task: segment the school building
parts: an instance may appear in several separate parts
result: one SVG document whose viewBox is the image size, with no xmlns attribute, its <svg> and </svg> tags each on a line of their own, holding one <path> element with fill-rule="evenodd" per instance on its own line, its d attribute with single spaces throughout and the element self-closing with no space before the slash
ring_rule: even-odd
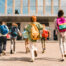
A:
<svg viewBox="0 0 66 66">
<path fill-rule="evenodd" d="M 57 14 L 58 10 L 63 9 L 65 14 L 63 15 L 66 16 L 66 0 L 0 0 L 0 22 L 3 21 L 5 21 L 10 29 L 12 22 L 16 22 L 17 23 L 19 27 L 21 32 L 22 32 L 25 26 L 26 25 L 30 23 L 31 21 L 31 16 L 33 16 L 33 15 L 37 17 L 37 21 L 41 23 L 41 24 L 45 24 L 46 26 L 46 30 L 47 28 L 50 32 L 50 38 L 48 39 L 53 40 L 54 38 L 54 25 L 55 27 L 54 23 L 54 19 L 57 18 Z"/>
</svg>

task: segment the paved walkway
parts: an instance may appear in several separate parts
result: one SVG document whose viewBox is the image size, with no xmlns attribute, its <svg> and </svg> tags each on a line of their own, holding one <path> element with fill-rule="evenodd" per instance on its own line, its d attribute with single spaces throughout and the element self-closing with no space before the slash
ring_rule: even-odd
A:
<svg viewBox="0 0 66 66">
<path fill-rule="evenodd" d="M 39 42 L 37 43 L 38 51 L 38 56 L 35 61 L 36 62 L 31 63 L 33 62 L 30 62 L 30 53 L 26 54 L 25 52 L 25 48 L 24 41 L 17 41 L 16 48 L 16 54 L 11 55 L 9 54 L 10 48 L 10 43 L 8 40 L 7 47 L 7 56 L 4 56 L 0 57 L 0 66 L 66 66 L 66 58 L 64 62 L 60 62 L 59 60 L 61 57 L 61 55 L 58 42 L 56 41 L 47 41 L 46 44 L 46 50 L 44 54 L 40 53 L 42 52 L 41 43 Z"/>
</svg>

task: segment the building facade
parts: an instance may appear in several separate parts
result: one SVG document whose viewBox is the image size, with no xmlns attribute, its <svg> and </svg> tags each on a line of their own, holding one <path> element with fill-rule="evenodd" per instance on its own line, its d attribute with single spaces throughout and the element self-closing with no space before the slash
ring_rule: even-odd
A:
<svg viewBox="0 0 66 66">
<path fill-rule="evenodd" d="M 31 16 L 34 16 L 32 15 L 37 16 L 37 21 L 41 23 L 41 24 L 45 24 L 47 29 L 50 31 L 50 40 L 53 40 L 54 36 L 53 38 L 54 24 L 54 19 L 57 18 L 57 14 L 58 10 L 63 9 L 65 14 L 64 16 L 66 16 L 66 8 L 65 10 L 66 6 L 66 0 L 0 0 L 0 21 L 6 21 L 8 26 L 10 27 L 12 22 L 14 22 L 18 23 L 19 27 L 21 31 L 22 32 L 24 28 L 24 26 L 30 23 L 31 21 Z"/>
</svg>

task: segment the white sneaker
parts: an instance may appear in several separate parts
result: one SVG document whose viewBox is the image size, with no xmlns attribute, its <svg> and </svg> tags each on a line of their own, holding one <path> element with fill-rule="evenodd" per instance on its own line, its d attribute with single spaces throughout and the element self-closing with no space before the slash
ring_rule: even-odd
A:
<svg viewBox="0 0 66 66">
<path fill-rule="evenodd" d="M 0 56 L 2 56 L 2 53 L 0 53 Z"/>
<path fill-rule="evenodd" d="M 34 59 L 29 60 L 32 62 L 34 62 Z"/>
<path fill-rule="evenodd" d="M 6 55 L 6 51 L 4 51 L 3 50 L 2 55 Z"/>
</svg>

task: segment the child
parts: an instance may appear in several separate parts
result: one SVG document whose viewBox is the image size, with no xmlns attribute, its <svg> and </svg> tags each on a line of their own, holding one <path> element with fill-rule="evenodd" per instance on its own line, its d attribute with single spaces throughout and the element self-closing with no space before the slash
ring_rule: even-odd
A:
<svg viewBox="0 0 66 66">
<path fill-rule="evenodd" d="M 37 40 L 40 39 L 39 29 L 40 30 L 44 29 L 43 28 L 43 26 L 39 23 L 35 20 L 37 20 L 36 16 L 32 16 L 31 19 L 32 22 L 31 23 L 27 25 L 26 30 L 28 31 L 28 35 L 29 37 L 28 38 L 30 43 L 30 47 L 31 59 L 32 63 L 35 59 L 36 56 L 37 58 L 37 46 L 36 48 L 37 44 Z"/>
<path fill-rule="evenodd" d="M 57 19 L 55 21 L 55 29 L 57 29 L 57 33 L 58 35 L 60 48 L 62 56 L 61 62 L 62 61 L 64 61 L 64 57 L 66 57 L 66 19 L 64 18 L 64 14 L 63 10 L 59 10 Z"/>
<path fill-rule="evenodd" d="M 7 37 L 6 37 L 9 31 L 8 27 L 7 27 L 5 22 L 2 22 L 2 25 L 0 27 L 0 57 L 2 54 L 2 52 L 4 56 L 6 53 L 6 49 Z"/>
<path fill-rule="evenodd" d="M 42 36 L 41 38 L 42 48 L 42 53 L 44 53 L 46 48 L 45 45 L 45 40 L 47 40 L 48 36 L 48 32 L 45 28 L 45 25 L 43 24 Z"/>
<path fill-rule="evenodd" d="M 11 47 L 10 52 L 11 54 L 15 53 L 15 46 L 17 35 L 21 33 L 20 32 L 18 28 L 18 25 L 16 23 L 12 23 L 12 26 L 10 31 L 11 39 Z"/>
</svg>

